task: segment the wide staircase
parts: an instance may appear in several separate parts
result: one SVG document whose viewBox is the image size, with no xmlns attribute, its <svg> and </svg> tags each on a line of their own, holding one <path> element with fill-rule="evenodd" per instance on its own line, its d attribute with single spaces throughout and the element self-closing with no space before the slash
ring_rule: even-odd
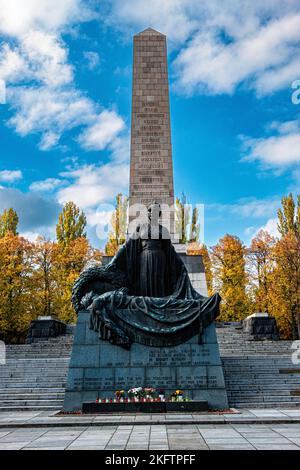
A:
<svg viewBox="0 0 300 470">
<path fill-rule="evenodd" d="M 274 407 L 291 407 L 300 406 L 300 366 L 293 365 L 291 361 L 291 341 L 253 341 L 249 335 L 242 332 L 240 324 L 230 323 L 217 328 L 217 332 L 221 355 L 224 366 L 224 372 L 230 406 L 239 408 Z M 6 365 L 0 365 L 0 410 L 57 410 L 62 407 L 68 367 L 72 347 L 73 335 L 68 334 L 57 338 L 39 342 L 29 345 L 7 345 L 6 350 Z"/>
<path fill-rule="evenodd" d="M 294 365 L 291 358 L 293 351 L 291 341 L 254 341 L 250 335 L 243 332 L 240 323 L 228 323 L 217 329 L 217 333 L 222 361 L 223 362 L 225 379 L 230 407 L 243 408 L 256 408 L 295 407 L 300 406 L 300 365 Z"/>
<path fill-rule="evenodd" d="M 62 407 L 67 374 L 73 340 L 73 335 L 69 334 L 64 336 L 37 342 L 32 344 L 16 345 L 6 345 L 6 365 L 0 365 L 0 410 L 56 410 Z"/>
</svg>

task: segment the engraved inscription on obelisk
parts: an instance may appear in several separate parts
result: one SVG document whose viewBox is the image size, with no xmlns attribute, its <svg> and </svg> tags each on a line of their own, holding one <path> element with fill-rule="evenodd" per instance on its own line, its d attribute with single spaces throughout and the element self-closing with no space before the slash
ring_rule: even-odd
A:
<svg viewBox="0 0 300 470">
<path fill-rule="evenodd" d="M 166 36 L 148 27 L 148 29 L 134 36 L 133 70 L 132 112 L 131 135 L 130 189 L 129 194 L 129 206 L 138 203 L 148 205 L 156 201 L 173 207 L 174 197 L 170 119 Z"/>
</svg>

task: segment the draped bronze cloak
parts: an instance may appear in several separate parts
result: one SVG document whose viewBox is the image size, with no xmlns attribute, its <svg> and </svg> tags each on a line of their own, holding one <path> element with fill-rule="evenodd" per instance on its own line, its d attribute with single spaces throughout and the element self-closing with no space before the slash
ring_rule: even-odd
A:
<svg viewBox="0 0 300 470">
<path fill-rule="evenodd" d="M 163 283 L 164 297 L 158 297 L 139 295 L 148 287 L 140 284 L 147 281 L 141 274 L 141 264 L 142 240 L 137 237 L 128 240 L 121 248 L 109 264 L 103 267 L 93 267 L 83 272 L 75 284 L 73 291 L 73 305 L 77 311 L 83 308 L 87 308 L 91 311 L 90 322 L 90 328 L 98 332 L 100 338 L 129 349 L 133 342 L 154 346 L 173 346 L 185 342 L 197 334 L 200 342 L 204 328 L 210 324 L 219 315 L 219 305 L 221 298 L 217 293 L 210 297 L 203 296 L 196 291 L 191 284 L 186 267 L 171 243 L 170 239 L 164 239 L 159 242 L 164 253 L 165 264 L 161 281 Z M 162 273 L 157 272 L 157 277 Z"/>
</svg>

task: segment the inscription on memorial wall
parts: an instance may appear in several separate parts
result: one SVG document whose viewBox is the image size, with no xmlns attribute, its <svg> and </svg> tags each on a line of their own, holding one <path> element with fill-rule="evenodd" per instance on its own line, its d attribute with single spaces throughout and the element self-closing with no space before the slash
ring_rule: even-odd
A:
<svg viewBox="0 0 300 470">
<path fill-rule="evenodd" d="M 119 388 L 126 388 L 130 384 L 151 386 L 155 388 L 172 389 L 179 383 L 182 388 L 188 390 L 209 388 L 210 389 L 222 388 L 224 386 L 223 379 L 219 372 L 219 359 L 215 357 L 211 344 L 200 345 L 196 343 L 189 344 L 185 343 L 172 348 L 142 348 L 138 345 L 136 350 L 127 351 L 105 344 L 100 347 L 100 368 L 86 370 L 83 377 L 73 377 L 73 387 L 77 390 L 92 390 L 113 391 Z"/>
</svg>

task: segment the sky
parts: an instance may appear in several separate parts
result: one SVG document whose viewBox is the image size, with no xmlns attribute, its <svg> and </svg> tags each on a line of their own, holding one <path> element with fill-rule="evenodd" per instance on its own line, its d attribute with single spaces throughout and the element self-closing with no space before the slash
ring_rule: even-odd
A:
<svg viewBox="0 0 300 470">
<path fill-rule="evenodd" d="M 226 233 L 238 235 L 247 245 L 261 227 L 276 235 L 276 215 L 282 197 L 290 192 L 300 194 L 300 0 L 244 0 L 209 0 L 200 2 L 193 0 L 35 0 L 0 0 L 0 212 L 11 206 L 17 211 L 20 219 L 19 232 L 31 240 L 40 235 L 54 239 L 56 221 L 64 203 L 72 200 L 84 210 L 88 223 L 88 235 L 95 247 L 103 246 L 106 228 L 117 192 L 128 194 L 132 56 L 132 36 L 150 26 L 167 35 L 175 194 L 184 192 L 190 204 L 204 204 L 205 224 L 204 242 L 211 247 Z"/>
</svg>

